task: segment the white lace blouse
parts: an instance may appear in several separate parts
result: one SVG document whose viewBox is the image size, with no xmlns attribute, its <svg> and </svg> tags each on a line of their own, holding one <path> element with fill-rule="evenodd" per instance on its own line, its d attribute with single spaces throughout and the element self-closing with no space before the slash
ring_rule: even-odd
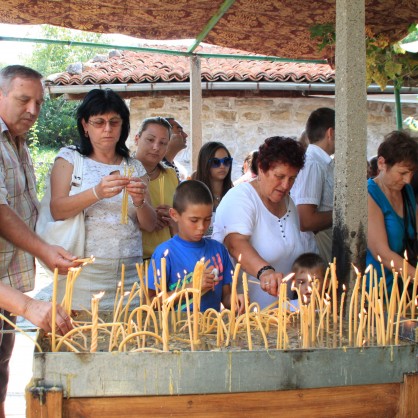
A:
<svg viewBox="0 0 418 418">
<path fill-rule="evenodd" d="M 85 252 L 84 256 L 88 256 L 93 255 L 97 257 L 109 259 L 117 259 L 129 257 L 142 257 L 143 252 L 142 247 L 142 236 L 137 217 L 137 212 L 130 197 L 128 207 L 128 224 L 121 224 L 122 192 L 111 198 L 106 198 L 99 201 L 85 209 L 85 223 L 86 233 Z M 124 163 L 135 166 L 135 170 L 133 176 L 138 177 L 145 175 L 146 171 L 142 164 L 138 160 L 131 158 L 125 159 L 118 165 L 110 165 L 94 161 L 87 157 L 83 157 L 83 174 L 80 192 L 93 187 L 99 183 L 102 177 L 106 176 L 118 169 L 123 175 L 124 167 Z M 59 152 L 56 158 L 63 158 L 74 166 L 74 150 L 67 148 L 62 148 Z"/>
</svg>

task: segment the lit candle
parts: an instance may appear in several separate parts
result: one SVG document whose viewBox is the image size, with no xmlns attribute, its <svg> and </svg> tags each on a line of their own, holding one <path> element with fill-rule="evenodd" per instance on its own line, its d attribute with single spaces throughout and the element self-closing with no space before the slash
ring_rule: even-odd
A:
<svg viewBox="0 0 418 418">
<path fill-rule="evenodd" d="M 105 292 L 103 291 L 93 296 L 91 301 L 92 323 L 92 330 L 91 345 L 90 352 L 95 352 L 97 351 L 98 341 L 98 308 L 99 300 L 101 299 Z"/>
</svg>

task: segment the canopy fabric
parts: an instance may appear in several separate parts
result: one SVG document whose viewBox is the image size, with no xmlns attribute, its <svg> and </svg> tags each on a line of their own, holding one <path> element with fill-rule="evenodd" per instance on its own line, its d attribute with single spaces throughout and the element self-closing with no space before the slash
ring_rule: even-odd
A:
<svg viewBox="0 0 418 418">
<path fill-rule="evenodd" d="M 2 0 L 0 8 L 0 22 L 18 24 L 49 24 L 70 28 L 101 33 L 119 33 L 140 38 L 160 40 L 183 39 L 196 39 L 213 17 L 221 15 L 219 20 L 202 40 L 207 43 L 268 55 L 298 59 L 331 58 L 333 51 L 319 51 L 317 41 L 313 41 L 310 36 L 310 29 L 313 25 L 335 22 L 336 0 L 238 0 L 234 1 L 208 0 L 125 0 Z M 392 40 L 398 40 L 405 36 L 408 26 L 418 20 L 418 8 L 414 0 L 366 0 L 366 24 L 375 34 L 384 33 Z M 222 5 L 226 11 L 223 13 L 219 11 Z"/>
</svg>

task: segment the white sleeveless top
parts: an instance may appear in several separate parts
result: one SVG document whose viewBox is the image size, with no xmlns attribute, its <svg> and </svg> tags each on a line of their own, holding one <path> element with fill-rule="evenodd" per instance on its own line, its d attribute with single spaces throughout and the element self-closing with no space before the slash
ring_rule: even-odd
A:
<svg viewBox="0 0 418 418">
<path fill-rule="evenodd" d="M 85 257 L 92 255 L 107 259 L 117 259 L 129 257 L 142 257 L 142 236 L 137 217 L 137 212 L 130 197 L 128 205 L 128 221 L 126 225 L 121 223 L 122 192 L 113 197 L 102 199 L 85 209 L 85 226 L 86 230 Z M 138 160 L 131 158 L 125 159 L 118 165 L 110 165 L 94 161 L 87 157 L 83 157 L 83 174 L 80 192 L 91 188 L 98 184 L 102 178 L 117 170 L 123 175 L 124 169 L 124 162 L 135 167 L 133 176 L 140 177 L 146 174 L 146 170 Z M 74 166 L 74 150 L 69 148 L 62 148 L 56 158 L 63 158 Z"/>
</svg>

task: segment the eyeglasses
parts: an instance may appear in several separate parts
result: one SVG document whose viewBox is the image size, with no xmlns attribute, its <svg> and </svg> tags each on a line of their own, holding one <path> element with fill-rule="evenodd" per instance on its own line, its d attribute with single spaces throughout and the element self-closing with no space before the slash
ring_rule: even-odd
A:
<svg viewBox="0 0 418 418">
<path fill-rule="evenodd" d="M 222 165 L 221 164 L 227 167 L 229 167 L 232 165 L 233 159 L 232 157 L 225 157 L 220 159 L 218 158 L 210 158 L 209 161 L 211 165 L 212 168 L 218 168 Z"/>
<path fill-rule="evenodd" d="M 103 128 L 105 127 L 107 123 L 109 124 L 111 128 L 117 128 L 121 126 L 123 121 L 119 118 L 114 118 L 109 120 L 101 119 L 89 120 L 88 123 L 93 126 L 93 127 L 98 129 Z"/>
</svg>

